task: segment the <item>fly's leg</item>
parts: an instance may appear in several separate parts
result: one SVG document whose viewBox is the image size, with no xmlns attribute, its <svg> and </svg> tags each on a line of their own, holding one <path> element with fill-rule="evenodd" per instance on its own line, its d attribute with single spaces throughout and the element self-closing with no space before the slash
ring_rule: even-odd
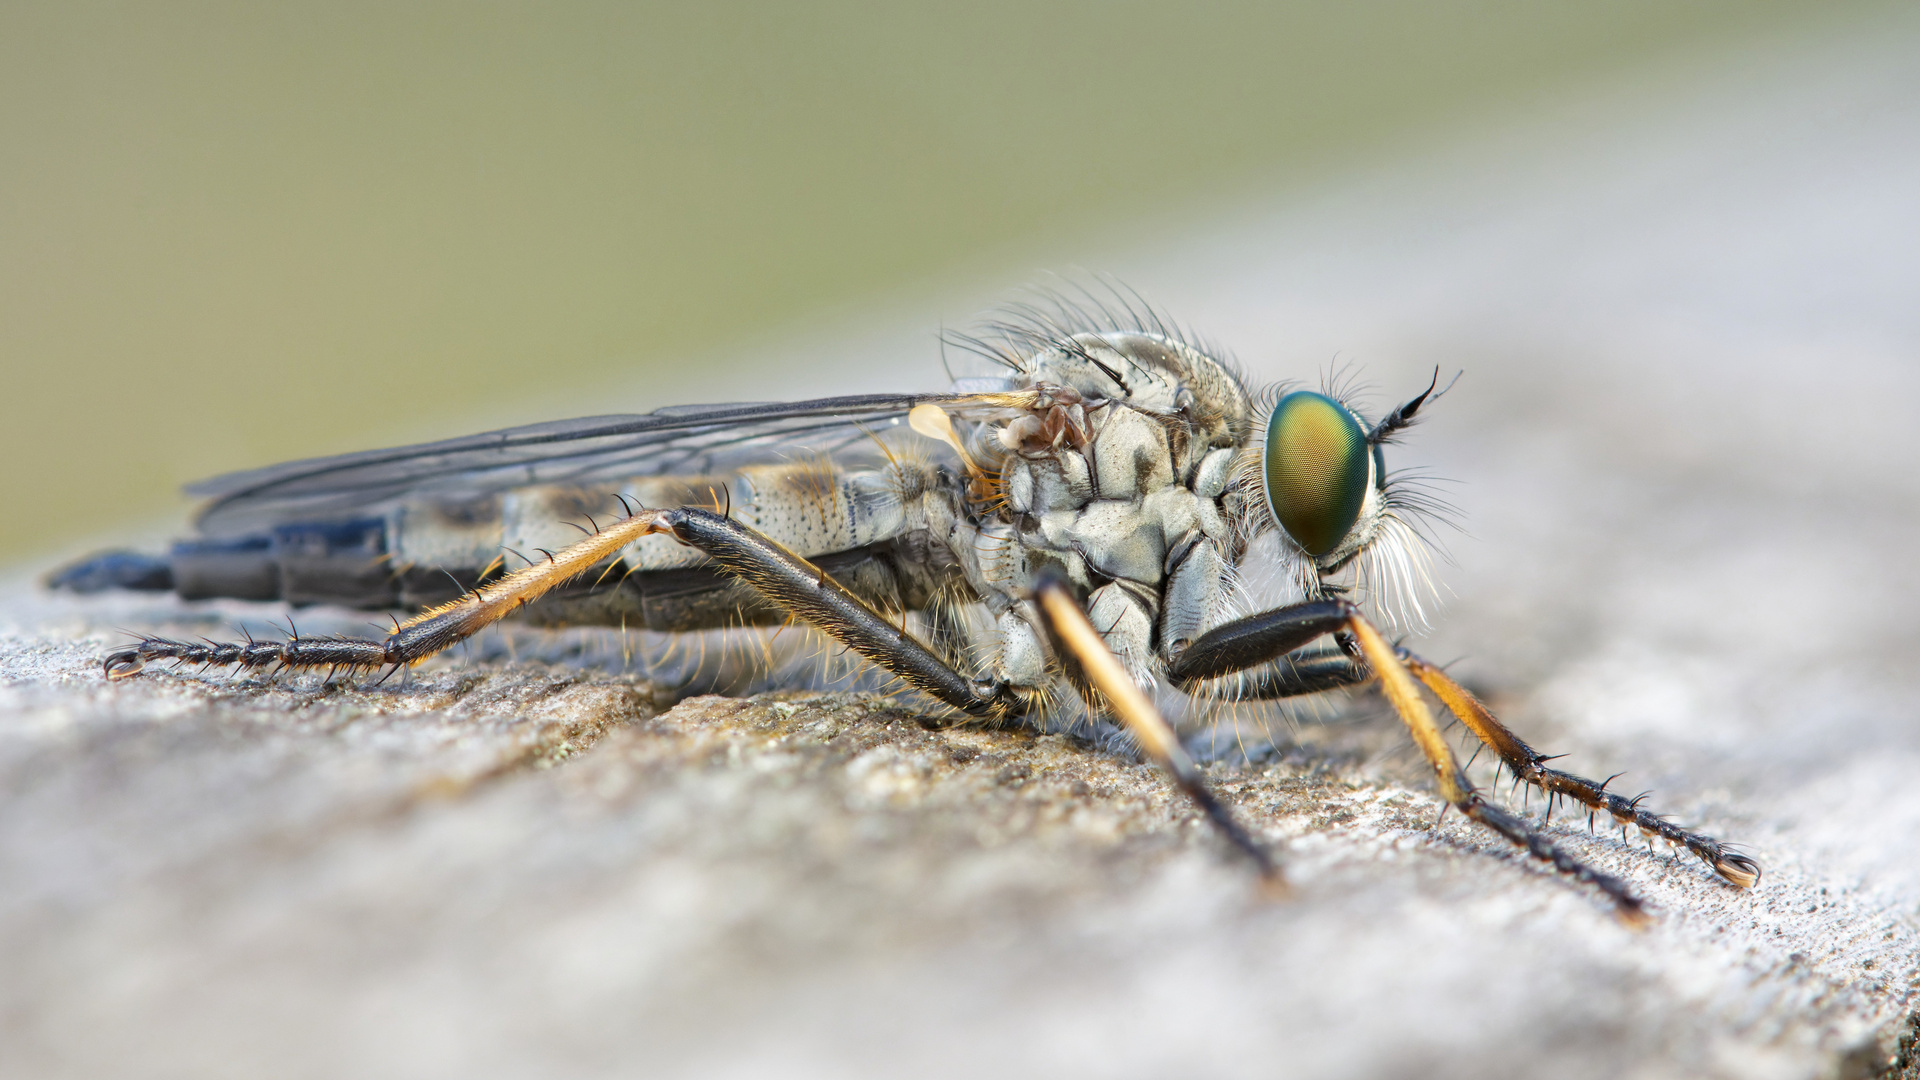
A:
<svg viewBox="0 0 1920 1080">
<path fill-rule="evenodd" d="M 1623 828 L 1635 828 L 1649 838 L 1656 836 L 1693 853 L 1728 883 L 1743 889 L 1756 885 L 1762 873 L 1758 863 L 1710 836 L 1688 830 L 1642 807 L 1641 801 L 1606 791 L 1604 784 L 1546 766 L 1552 758 L 1533 749 L 1496 718 L 1486 706 L 1434 664 L 1402 648 L 1395 651 L 1401 661 L 1483 744 L 1492 749 L 1519 781 L 1533 785 L 1551 800 L 1563 796 L 1587 807 L 1590 813 L 1605 813 Z M 1360 684 L 1372 679 L 1370 670 L 1341 653 L 1328 653 L 1297 659 L 1284 658 L 1278 661 L 1283 667 L 1262 669 L 1236 690 L 1243 700 L 1274 700 Z"/>
<path fill-rule="evenodd" d="M 1682 829 L 1662 817 L 1640 807 L 1640 801 L 1604 791 L 1604 785 L 1545 765 L 1550 758 L 1535 751 L 1503 724 L 1479 700 L 1433 664 L 1402 649 L 1397 653 L 1408 669 L 1438 697 L 1457 718 L 1498 755 L 1517 778 L 1540 789 L 1551 799 L 1563 795 L 1597 812 L 1606 813 L 1624 828 L 1636 827 L 1648 838 L 1658 836 L 1693 853 L 1729 883 L 1744 889 L 1757 884 L 1762 872 L 1755 860 L 1734 851 L 1712 837 Z"/>
<path fill-rule="evenodd" d="M 1342 632 L 1357 613 L 1351 604 L 1340 599 L 1302 603 L 1251 615 L 1225 624 L 1203 634 L 1170 661 L 1168 672 L 1177 685 L 1240 672 L 1293 652 L 1324 635 Z"/>
<path fill-rule="evenodd" d="M 1597 870 L 1576 859 L 1522 819 L 1486 801 L 1464 773 L 1414 681 L 1395 651 L 1354 605 L 1341 599 L 1300 604 L 1240 619 L 1202 635 L 1169 664 L 1169 673 L 1178 685 L 1218 677 L 1272 660 L 1303 646 L 1324 633 L 1343 633 L 1366 672 L 1379 680 L 1383 692 L 1433 769 L 1441 796 L 1466 817 L 1489 828 L 1576 881 L 1598 889 L 1612 900 L 1621 919 L 1637 926 L 1647 919 L 1643 902 L 1620 879 Z"/>
<path fill-rule="evenodd" d="M 1604 791 L 1604 785 L 1545 765 L 1550 758 L 1535 751 L 1503 724 L 1479 700 L 1431 663 L 1404 649 L 1395 650 L 1399 659 L 1484 744 L 1495 751 L 1515 776 L 1553 798 L 1565 796 L 1647 836 L 1658 836 L 1693 853 L 1729 883 L 1744 888 L 1756 885 L 1762 871 L 1756 862 L 1709 836 L 1687 830 L 1639 806 L 1639 801 Z M 1204 636 L 1177 659 L 1171 669 L 1176 680 L 1185 681 L 1229 673 L 1243 660 L 1258 662 L 1283 656 L 1284 650 L 1302 646 L 1319 633 L 1339 631 L 1342 624 L 1337 602 L 1321 602 L 1268 612 L 1232 623 Z M 1285 667 L 1262 669 L 1238 689 L 1245 699 L 1283 698 L 1363 683 L 1371 678 L 1371 671 L 1342 654 L 1331 653 L 1279 661 Z"/>
<path fill-rule="evenodd" d="M 1241 700 L 1278 700 L 1361 685 L 1371 680 L 1372 673 L 1345 653 L 1327 652 L 1298 657 L 1288 656 L 1275 662 L 1276 666 L 1264 667 L 1244 677 L 1234 693 Z"/>
<path fill-rule="evenodd" d="M 1171 660 L 1168 673 L 1177 686 L 1185 687 L 1201 681 L 1258 670 L 1245 676 L 1235 692 L 1242 699 L 1273 700 L 1359 685 L 1371 680 L 1373 674 L 1344 652 L 1298 657 L 1288 655 L 1326 634 L 1343 634 L 1352 616 L 1351 605 L 1339 600 L 1303 603 L 1263 612 L 1230 622 L 1204 634 Z M 1270 661 L 1280 661 L 1285 667 L 1262 667 Z"/>
<path fill-rule="evenodd" d="M 637 535 L 663 532 L 709 556 L 721 571 L 738 578 L 773 602 L 919 690 L 963 712 L 990 719 L 1025 713 L 1031 700 L 1011 684 L 966 677 L 811 562 L 747 526 L 702 508 L 671 510 L 644 510 L 607 532 L 644 520 Z M 1043 621 L 1061 649 L 1109 702 L 1159 766 L 1165 768 L 1231 842 L 1256 862 L 1265 880 L 1277 886 L 1280 878 L 1268 852 L 1239 825 L 1213 795 L 1173 733 L 1109 649 L 1063 584 L 1053 578 L 1043 579 L 1034 596 Z M 589 568 L 617 548 L 592 548 L 583 540 L 580 565 Z M 576 550 L 570 547 L 557 558 L 563 562 Z M 441 617 L 456 618 L 461 612 L 451 609 Z"/>
<path fill-rule="evenodd" d="M 1230 842 L 1256 864 L 1265 883 L 1276 889 L 1282 887 L 1282 877 L 1268 850 L 1241 826 L 1207 786 L 1205 780 L 1174 732 L 1109 647 L 1060 578 L 1048 573 L 1035 586 L 1033 597 L 1045 630 L 1054 643 L 1056 656 L 1071 667 L 1076 688 L 1092 688 L 1135 738 L 1146 755 L 1168 774 Z"/>
<path fill-rule="evenodd" d="M 1574 879 L 1597 888 L 1614 901 L 1619 918 L 1630 924 L 1641 925 L 1648 921 L 1643 902 L 1631 892 L 1623 881 L 1580 862 L 1522 819 L 1485 801 L 1460 768 L 1446 739 L 1419 694 L 1415 682 L 1374 627 L 1356 609 L 1351 616 L 1350 630 L 1362 656 L 1379 677 L 1383 690 L 1434 769 L 1443 797 L 1466 816 L 1488 827 Z"/>
<path fill-rule="evenodd" d="M 738 578 L 773 602 L 929 696 L 970 715 L 986 718 L 1010 717 L 1025 712 L 1029 702 L 1010 684 L 967 678 L 820 568 L 758 532 L 727 517 L 699 508 L 640 512 L 658 515 L 655 532 L 665 532 L 709 556 L 723 572 Z"/>
<path fill-rule="evenodd" d="M 365 672 L 390 664 L 383 642 L 334 636 L 296 637 L 284 641 L 239 643 L 203 641 L 189 642 L 163 638 L 147 638 L 132 646 L 112 653 L 103 664 L 108 679 L 121 679 L 137 673 L 150 661 L 173 660 L 180 664 L 208 666 L 237 666 L 247 670 L 326 667 L 332 671 Z"/>
<path fill-rule="evenodd" d="M 112 680 L 137 674 L 147 662 L 168 658 L 190 663 L 235 664 L 247 668 L 306 669 L 325 668 L 358 672 L 399 667 L 419 662 L 468 637 L 560 585 L 591 570 L 631 541 L 663 529 L 656 516 L 667 511 L 644 510 L 624 519 L 555 554 L 398 625 L 393 633 L 381 640 L 340 637 L 294 637 L 278 642 L 256 642 L 247 644 L 182 642 L 151 637 L 111 654 L 104 662 L 105 675 Z"/>
<path fill-rule="evenodd" d="M 703 508 L 659 511 L 659 530 L 708 555 L 722 571 L 736 576 L 774 602 L 925 693 L 971 715 L 993 718 L 1025 713 L 1030 701 L 1009 684 L 967 678 L 816 566 L 752 529 Z M 1035 602 L 1051 635 L 1109 701 L 1157 763 L 1168 770 L 1229 840 L 1256 862 L 1266 880 L 1278 884 L 1278 873 L 1265 849 L 1247 834 L 1215 798 L 1167 724 L 1128 675 L 1064 586 L 1057 579 L 1047 578 L 1036 589 Z"/>
<path fill-rule="evenodd" d="M 135 674 L 146 661 L 171 658 L 191 662 L 207 661 L 209 649 L 252 649 L 240 663 L 252 667 L 375 669 L 416 663 L 460 641 L 570 580 L 592 571 L 628 543 L 644 536 L 664 533 L 708 555 L 722 572 L 738 578 L 767 598 L 940 701 L 977 717 L 1001 717 L 1023 712 L 1026 702 L 1012 686 L 965 677 L 813 564 L 746 526 L 702 508 L 644 509 L 533 565 L 405 622 L 384 640 L 300 637 L 247 647 L 206 645 L 151 638 L 108 656 L 104 668 L 111 679 Z"/>
</svg>

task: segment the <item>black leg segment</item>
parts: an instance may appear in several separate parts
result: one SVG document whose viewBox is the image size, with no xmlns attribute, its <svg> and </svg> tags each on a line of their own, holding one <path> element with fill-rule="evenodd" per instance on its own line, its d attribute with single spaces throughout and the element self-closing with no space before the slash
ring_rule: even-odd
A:
<svg viewBox="0 0 1920 1080">
<path fill-rule="evenodd" d="M 1657 836 L 1692 853 L 1732 885 L 1745 889 L 1757 885 L 1762 870 L 1756 861 L 1712 837 L 1683 828 L 1642 806 L 1640 797 L 1631 799 L 1605 790 L 1606 785 L 1546 765 L 1552 758 L 1539 753 L 1493 716 L 1484 704 L 1433 664 L 1403 649 L 1397 651 L 1402 662 L 1473 734 L 1494 751 L 1516 778 L 1541 790 L 1550 802 L 1563 796 L 1587 808 L 1592 813 L 1605 813 L 1624 829 L 1636 829 L 1649 838 Z"/>
<path fill-rule="evenodd" d="M 678 540 L 707 554 L 726 573 L 739 578 L 769 599 L 925 693 L 971 715 L 989 717 L 1023 712 L 1021 700 L 1006 686 L 969 679 L 834 580 L 825 571 L 750 528 L 706 509 L 687 508 L 660 512 L 660 523 Z"/>
<path fill-rule="evenodd" d="M 1302 647 L 1321 636 L 1346 629 L 1358 610 L 1344 599 L 1302 603 L 1241 618 L 1204 633 L 1169 663 L 1169 676 L 1178 684 L 1236 673 L 1277 658 Z"/>
<path fill-rule="evenodd" d="M 1286 656 L 1243 676 L 1240 685 L 1232 688 L 1224 695 L 1237 700 L 1279 700 L 1363 685 L 1373 679 L 1373 673 L 1364 665 L 1343 653 L 1327 652 L 1300 656 Z"/>
<path fill-rule="evenodd" d="M 708 555 L 722 573 L 741 580 L 777 607 L 831 635 L 856 652 L 942 702 L 976 717 L 999 717 L 1023 713 L 1026 702 L 1008 685 L 968 679 L 821 569 L 747 526 L 703 508 L 644 509 L 557 553 L 402 624 L 383 640 L 344 638 L 301 638 L 243 646 L 150 638 L 108 656 L 104 669 L 111 679 L 134 675 L 148 661 L 163 659 L 242 666 L 363 670 L 411 664 L 437 653 L 568 582 L 606 571 L 607 559 L 638 537 L 665 532 Z"/>
</svg>

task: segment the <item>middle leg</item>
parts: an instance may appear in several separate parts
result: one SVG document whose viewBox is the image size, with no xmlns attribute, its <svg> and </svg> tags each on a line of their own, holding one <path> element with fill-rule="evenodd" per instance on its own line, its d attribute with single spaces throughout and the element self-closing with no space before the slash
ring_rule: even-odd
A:
<svg viewBox="0 0 1920 1080">
<path fill-rule="evenodd" d="M 1033 589 L 1034 606 L 1061 662 L 1068 670 L 1069 680 L 1094 705 L 1104 704 L 1134 737 L 1146 756 L 1164 770 L 1237 849 L 1254 862 L 1270 891 L 1283 889 L 1283 879 L 1267 848 L 1247 832 L 1216 797 L 1172 728 L 1114 653 L 1059 575 L 1042 574 Z"/>
</svg>

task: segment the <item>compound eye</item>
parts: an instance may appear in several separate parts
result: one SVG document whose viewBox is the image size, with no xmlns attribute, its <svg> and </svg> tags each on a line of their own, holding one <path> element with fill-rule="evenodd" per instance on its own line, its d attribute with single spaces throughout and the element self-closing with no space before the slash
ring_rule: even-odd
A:
<svg viewBox="0 0 1920 1080">
<path fill-rule="evenodd" d="M 1365 501 L 1370 475 L 1371 457 L 1364 430 L 1351 412 L 1323 394 L 1297 391 L 1282 398 L 1276 406 L 1267 429 L 1264 469 L 1265 492 L 1276 519 L 1300 547 L 1316 558 L 1337 550 L 1356 522 Z"/>
</svg>

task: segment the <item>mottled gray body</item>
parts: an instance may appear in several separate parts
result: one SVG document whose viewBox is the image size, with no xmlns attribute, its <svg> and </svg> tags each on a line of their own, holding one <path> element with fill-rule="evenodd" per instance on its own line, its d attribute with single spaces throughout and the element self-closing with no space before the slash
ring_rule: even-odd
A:
<svg viewBox="0 0 1920 1080">
<path fill-rule="evenodd" d="M 592 417 L 230 474 L 192 489 L 213 498 L 200 517 L 201 536 L 177 543 L 165 561 L 103 557 L 63 576 L 70 587 L 169 587 L 188 598 L 235 597 L 420 610 L 451 602 L 513 570 L 539 563 L 635 508 L 703 507 L 723 514 L 813 563 L 969 676 L 1030 691 L 1032 701 L 1062 700 L 1049 689 L 1058 670 L 1029 600 L 1034 583 L 1050 571 L 1063 579 L 1137 683 L 1152 686 L 1189 644 L 1238 614 L 1337 594 L 1368 605 L 1389 624 L 1419 622 L 1425 549 L 1403 519 L 1373 443 L 1357 483 L 1365 492 L 1336 545 L 1312 555 L 1278 522 L 1263 472 L 1266 409 L 1226 364 L 1154 319 L 1065 309 L 995 326 L 989 339 L 954 339 L 1001 366 L 996 378 L 962 379 L 946 394 L 857 396 L 790 403 L 690 406 L 634 416 Z M 681 537 L 648 534 L 518 610 L 519 617 L 544 626 L 595 625 L 672 633 L 787 623 L 794 613 Z M 1256 599 L 1241 589 L 1241 568 L 1258 542 L 1281 594 Z M 1181 679 L 1185 689 L 1238 694 L 1239 675 L 1223 681 Z M 1351 564 L 1350 584 L 1332 583 Z"/>
<path fill-rule="evenodd" d="M 1054 705 L 1077 700 L 1094 716 L 1115 719 L 1276 888 L 1278 867 L 1214 794 L 1145 689 L 1163 678 L 1185 692 L 1278 700 L 1376 680 L 1430 762 L 1449 805 L 1614 901 L 1622 919 L 1644 921 L 1644 905 L 1622 881 L 1592 869 L 1475 791 L 1420 694 L 1423 685 L 1522 781 L 1689 849 L 1735 886 L 1759 880 L 1754 861 L 1581 777 L 1555 769 L 1434 664 L 1389 643 L 1351 596 L 1407 600 L 1424 580 L 1419 545 L 1396 510 L 1410 505 L 1383 474 L 1380 448 L 1435 396 L 1436 381 L 1374 425 L 1334 397 L 1300 390 L 1277 399 L 1261 432 L 1246 390 L 1225 366 L 1167 331 L 1048 324 L 1003 328 L 1005 348 L 970 340 L 1012 373 L 927 396 L 874 395 L 772 405 L 713 406 L 571 421 L 234 474 L 209 482 L 202 539 L 177 546 L 168 566 L 114 553 L 64 573 L 75 588 L 103 580 L 202 595 L 267 595 L 432 607 L 380 639 L 321 636 L 242 644 L 147 638 L 104 659 L 108 678 L 130 678 L 152 659 L 258 669 L 399 670 L 518 612 L 546 624 L 588 623 L 673 632 L 802 621 L 911 687 L 978 720 L 1048 722 Z M 1234 612 L 1239 569 L 1257 538 L 1269 538 L 1297 593 L 1261 610 Z M 626 511 L 603 531 L 592 514 Z M 526 562 L 505 574 L 496 551 Z M 1312 651 L 1329 634 L 1338 649 Z M 1353 566 L 1353 584 L 1331 580 Z"/>
<path fill-rule="evenodd" d="M 960 445 L 949 451 L 892 418 L 873 437 L 830 456 L 812 454 L 697 476 L 643 476 L 620 481 L 518 487 L 469 501 L 408 500 L 386 514 L 386 547 L 406 580 L 423 583 L 414 603 L 440 599 L 506 550 L 535 559 L 580 539 L 579 524 L 619 508 L 614 492 L 635 506 L 699 505 L 717 508 L 822 566 L 851 590 L 885 610 L 920 612 L 929 638 L 978 674 L 1037 689 L 1051 678 L 1040 636 L 1022 603 L 1037 572 L 1057 565 L 1080 594 L 1111 647 L 1142 677 L 1222 618 L 1232 568 L 1245 548 L 1245 530 L 1234 527 L 1249 502 L 1233 483 L 1255 427 L 1248 395 L 1224 366 L 1188 346 L 1158 335 L 1089 331 L 1029 357 L 997 393 L 1047 388 L 1037 407 L 956 409 Z M 787 617 L 737 580 L 716 574 L 701 554 L 665 536 L 649 536 L 622 549 L 619 568 L 602 580 L 583 580 L 529 608 L 528 617 L 549 625 L 589 623 L 671 631 L 782 623 Z"/>
</svg>

